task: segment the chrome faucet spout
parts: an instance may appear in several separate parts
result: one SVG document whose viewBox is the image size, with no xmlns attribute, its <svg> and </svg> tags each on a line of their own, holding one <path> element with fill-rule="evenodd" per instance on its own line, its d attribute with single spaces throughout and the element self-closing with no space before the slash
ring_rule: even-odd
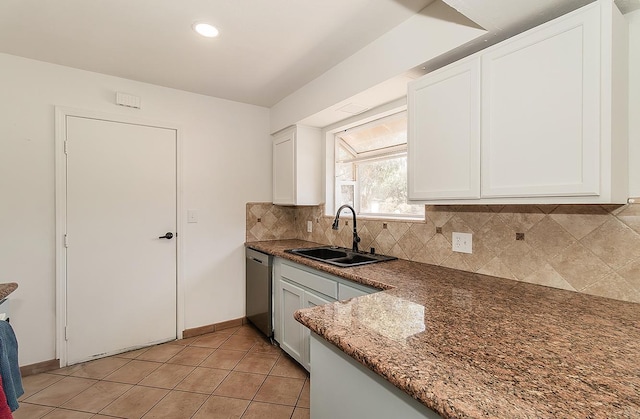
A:
<svg viewBox="0 0 640 419">
<path fill-rule="evenodd" d="M 343 209 L 348 209 L 352 212 L 353 216 L 353 238 L 352 249 L 354 252 L 358 252 L 358 244 L 361 240 L 357 233 L 357 224 L 356 213 L 353 207 L 349 205 L 345 204 L 340 207 L 337 211 L 336 216 L 333 222 L 332 227 L 333 230 L 338 230 L 339 226 L 339 218 L 340 214 Z"/>
</svg>

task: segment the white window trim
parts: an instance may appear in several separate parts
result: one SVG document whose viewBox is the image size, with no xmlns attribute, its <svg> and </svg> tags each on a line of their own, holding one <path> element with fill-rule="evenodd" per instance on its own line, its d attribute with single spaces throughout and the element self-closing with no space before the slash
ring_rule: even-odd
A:
<svg viewBox="0 0 640 419">
<path fill-rule="evenodd" d="M 338 187 L 344 185 L 352 185 L 354 190 L 354 208 L 358 214 L 359 210 L 359 196 L 358 183 L 355 181 L 341 181 L 339 182 L 335 181 L 334 196 L 334 202 L 338 201 L 339 196 Z M 332 206 L 335 207 L 335 205 Z M 328 211 L 331 212 L 333 211 Z"/>
<path fill-rule="evenodd" d="M 388 116 L 402 112 L 407 110 L 407 98 L 403 97 L 396 100 L 367 111 L 363 113 L 328 126 L 323 129 L 325 137 L 325 207 L 324 212 L 326 216 L 335 217 L 334 209 L 337 198 L 337 187 L 335 173 L 335 134 Z M 394 220 L 411 221 L 424 221 L 426 216 L 418 217 L 410 215 L 390 214 L 378 214 L 358 213 L 358 217 L 365 219 Z"/>
<path fill-rule="evenodd" d="M 369 161 L 382 160 L 398 156 L 407 155 L 407 145 L 399 145 L 397 146 L 393 146 L 387 147 L 385 152 L 375 151 L 359 153 L 358 157 L 343 160 L 335 161 L 337 163 L 357 163 Z M 347 144 L 342 140 L 340 140 L 341 146 Z"/>
</svg>

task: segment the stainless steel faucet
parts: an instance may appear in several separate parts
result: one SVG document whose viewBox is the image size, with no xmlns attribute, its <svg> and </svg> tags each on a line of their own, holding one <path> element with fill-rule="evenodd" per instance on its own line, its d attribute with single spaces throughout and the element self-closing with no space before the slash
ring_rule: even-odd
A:
<svg viewBox="0 0 640 419">
<path fill-rule="evenodd" d="M 361 240 L 357 233 L 356 217 L 356 213 L 353 207 L 349 205 L 345 204 L 340 207 L 337 211 L 336 216 L 333 222 L 332 227 L 333 230 L 338 230 L 339 226 L 339 218 L 340 214 L 343 209 L 348 208 L 353 214 L 353 240 L 352 249 L 354 252 L 358 252 L 358 244 Z"/>
</svg>

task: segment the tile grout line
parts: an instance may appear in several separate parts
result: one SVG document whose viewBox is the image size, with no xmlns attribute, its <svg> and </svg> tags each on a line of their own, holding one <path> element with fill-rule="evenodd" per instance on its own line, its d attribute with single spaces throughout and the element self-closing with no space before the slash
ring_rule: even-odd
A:
<svg viewBox="0 0 640 419">
<path fill-rule="evenodd" d="M 67 374 L 61 374 L 60 371 L 42 373 L 61 377 L 60 379 L 40 389 L 29 396 L 29 398 L 47 389 L 66 378 L 76 378 L 94 381 L 90 386 L 55 406 L 44 405 L 27 401 L 22 401 L 27 405 L 39 406 L 52 409 L 45 413 L 45 416 L 56 410 L 65 410 L 94 415 L 102 415 L 116 418 L 121 416 L 115 416 L 102 412 L 134 388 L 139 387 L 158 389 L 167 391 L 167 393 L 144 412 L 141 416 L 147 415 L 173 392 L 179 392 L 206 396 L 191 416 L 192 419 L 213 396 L 241 400 L 248 402 L 247 406 L 243 411 L 241 417 L 245 415 L 252 403 L 262 403 L 292 408 L 292 416 L 297 409 L 309 410 L 298 406 L 305 384 L 309 379 L 308 375 L 304 377 L 302 387 L 298 393 L 293 405 L 283 404 L 271 401 L 258 401 L 254 399 L 264 386 L 269 377 L 294 378 L 301 378 L 276 375 L 271 375 L 279 361 L 287 357 L 277 345 L 271 345 L 277 350 L 273 351 L 268 349 L 263 351 L 257 350 L 263 338 L 259 333 L 237 334 L 241 329 L 239 328 L 230 334 L 215 348 L 208 346 L 195 346 L 202 337 L 194 339 L 185 345 L 179 344 L 175 341 L 163 343 L 183 347 L 165 361 L 138 359 L 155 346 L 149 347 L 139 354 L 132 358 L 116 355 L 104 359 L 110 358 L 126 360 L 124 364 L 120 365 L 100 378 L 74 376 L 78 371 Z M 204 393 L 187 390 L 180 390 L 176 388 L 188 378 L 197 368 L 216 369 L 210 366 L 201 366 L 207 359 L 219 350 L 238 352 L 243 352 L 242 357 L 229 370 L 217 368 L 226 371 L 225 377 L 209 392 Z M 130 386 L 126 391 L 108 403 L 97 412 L 66 407 L 62 405 L 102 382 L 126 385 Z M 260 375 L 265 378 L 250 399 L 246 399 L 230 396 L 220 396 L 213 394 L 232 372 Z M 158 387 L 139 384 L 164 365 L 173 365 L 194 368 L 188 374 L 170 388 Z M 135 383 L 110 380 L 107 378 L 121 369 L 131 365 L 134 360 L 160 364 Z M 195 365 L 172 363 L 168 362 L 177 356 L 188 348 L 194 348 L 209 349 L 213 351 Z M 273 362 L 266 373 L 249 371 L 239 371 L 235 369 L 251 354 L 259 358 L 270 358 Z M 257 339 L 247 350 L 221 348 L 233 336 Z M 88 363 L 99 360 L 86 361 Z"/>
<path fill-rule="evenodd" d="M 181 383 L 198 367 L 196 366 L 193 371 L 192 371 L 179 382 L 175 384 L 175 385 L 172 389 L 168 389 L 168 390 L 167 394 L 166 394 L 151 407 L 146 411 L 144 413 L 141 417 L 141 419 L 142 419 L 154 408 L 163 400 L 170 395 L 172 391 L 174 391 L 177 386 Z M 209 394 L 196 410 L 189 418 L 193 418 L 206 402 L 212 396 L 215 389 L 214 389 L 211 394 Z M 173 356 L 163 363 L 163 366 L 167 364 L 169 360 L 176 356 L 186 348 L 191 346 L 191 343 L 188 343 L 188 344 L 184 346 L 184 348 L 179 351 Z M 232 334 L 226 339 L 225 340 L 220 346 L 226 342 L 230 336 L 234 335 Z M 198 342 L 199 338 L 195 339 L 192 343 Z M 214 352 L 212 352 L 212 354 L 220 348 L 218 347 L 219 348 L 215 348 Z M 199 366 L 205 360 L 203 360 L 197 365 Z M 222 381 L 215 387 L 217 388 L 222 382 Z M 199 394 L 201 393 L 197 393 L 195 394 Z M 140 380 L 143 381 L 144 379 Z M 193 392 L 188 392 L 191 393 Z"/>
<path fill-rule="evenodd" d="M 185 380 L 193 371 L 190 372 L 190 373 L 177 383 L 170 389 L 163 388 L 150 386 L 146 386 L 139 384 L 145 379 L 143 378 L 131 387 L 132 388 L 139 386 L 149 388 L 154 388 L 158 389 L 167 390 L 167 393 L 148 409 L 142 414 L 141 419 L 146 415 L 162 401 L 174 391 L 177 386 Z M 148 374 L 145 378 L 147 377 L 163 365 L 167 365 L 170 360 L 192 344 L 189 343 L 186 345 L 170 358 Z M 212 394 L 207 396 L 207 397 L 197 409 L 195 415 L 202 407 L 211 396 Z M 116 401 L 119 397 L 101 409 L 97 414 L 102 414 L 101 412 Z M 138 359 L 139 356 L 143 355 L 146 351 L 133 358 L 134 359 Z M 189 393 L 201 394 L 202 393 L 188 392 Z M 125 394 L 132 389 L 128 389 L 124 394 Z M 177 346 L 181 346 L 183 345 L 174 344 Z M 199 366 L 204 360 L 197 365 Z M 197 342 L 197 339 L 192 342 Z M 215 351 L 219 348 L 215 348 L 214 353 Z M 146 361 L 149 362 L 154 362 L 152 361 Z M 168 344 L 173 344 L 169 342 Z M 193 369 L 197 368 L 197 366 Z"/>
</svg>

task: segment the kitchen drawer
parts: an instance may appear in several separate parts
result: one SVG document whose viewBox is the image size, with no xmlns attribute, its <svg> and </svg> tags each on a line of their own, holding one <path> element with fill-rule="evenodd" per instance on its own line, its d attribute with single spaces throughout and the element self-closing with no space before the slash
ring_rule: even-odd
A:
<svg viewBox="0 0 640 419">
<path fill-rule="evenodd" d="M 310 289 L 330 297 L 337 299 L 338 295 L 338 284 L 334 281 L 327 279 L 306 271 L 284 263 L 282 264 L 281 273 L 282 277 L 306 287 Z"/>
<path fill-rule="evenodd" d="M 344 300 L 352 298 L 366 295 L 377 292 L 378 290 L 372 288 L 361 286 L 360 287 L 338 283 L 338 290 L 339 300 Z"/>
</svg>

